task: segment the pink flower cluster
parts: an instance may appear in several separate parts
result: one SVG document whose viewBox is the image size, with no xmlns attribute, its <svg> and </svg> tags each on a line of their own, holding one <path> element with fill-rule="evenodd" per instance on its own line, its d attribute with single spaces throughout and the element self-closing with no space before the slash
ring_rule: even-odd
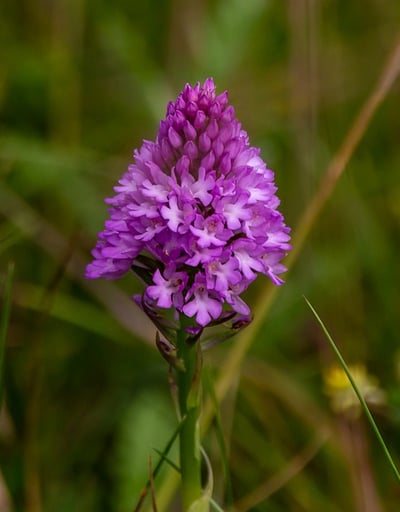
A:
<svg viewBox="0 0 400 512">
<path fill-rule="evenodd" d="M 92 253 L 94 259 L 87 267 L 86 274 L 88 278 L 119 278 L 131 268 L 139 254 L 146 254 L 155 260 L 157 268 L 152 275 L 153 282 L 145 290 L 145 297 L 155 302 L 159 308 L 173 308 L 189 317 L 195 317 L 198 326 L 205 326 L 222 315 L 224 303 L 239 314 L 247 315 L 251 312 L 240 296 L 259 273 L 266 274 L 277 286 L 283 282 L 279 275 L 287 269 L 280 263 L 289 248 L 289 229 L 277 208 L 279 204 L 273 173 L 259 156 L 260 150 L 250 146 L 247 135 L 236 118 L 233 107 L 229 105 L 227 91 L 217 96 L 212 78 L 206 80 L 203 85 L 186 86 L 175 102 L 169 103 L 166 118 L 161 121 L 156 142 L 144 141 L 140 150 L 134 153 L 134 160 L 115 188 L 116 195 L 106 201 L 110 206 L 109 217 Z"/>
</svg>

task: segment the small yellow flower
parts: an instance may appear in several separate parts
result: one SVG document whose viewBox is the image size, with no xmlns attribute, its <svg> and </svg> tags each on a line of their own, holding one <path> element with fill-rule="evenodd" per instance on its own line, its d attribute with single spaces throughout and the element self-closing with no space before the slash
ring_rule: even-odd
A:
<svg viewBox="0 0 400 512">
<path fill-rule="evenodd" d="M 324 372 L 324 377 L 325 393 L 331 398 L 331 406 L 334 412 L 347 415 L 354 419 L 360 415 L 361 409 L 360 403 L 344 370 L 339 365 L 333 365 Z M 369 374 L 363 364 L 357 364 L 349 365 L 350 372 L 361 394 L 364 398 L 368 405 L 373 407 L 377 406 L 384 405 L 386 401 L 385 393 L 379 386 L 377 378 Z"/>
</svg>

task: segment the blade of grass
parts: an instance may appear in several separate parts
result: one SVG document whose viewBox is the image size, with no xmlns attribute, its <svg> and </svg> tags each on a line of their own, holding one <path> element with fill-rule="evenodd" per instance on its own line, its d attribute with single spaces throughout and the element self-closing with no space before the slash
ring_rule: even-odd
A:
<svg viewBox="0 0 400 512">
<path fill-rule="evenodd" d="M 325 204 L 331 195 L 338 181 L 345 170 L 350 159 L 365 133 L 375 113 L 385 98 L 393 84 L 400 74 L 400 36 L 397 34 L 397 40 L 395 45 L 374 88 L 359 112 L 345 138 L 341 146 L 333 158 L 326 170 L 318 190 L 302 216 L 292 240 L 293 247 L 286 261 L 288 268 L 291 267 L 301 251 L 305 241 Z"/>
<path fill-rule="evenodd" d="M 167 456 L 172 446 L 177 438 L 179 434 L 183 424 L 186 418 L 183 417 L 170 439 L 166 445 L 163 451 L 160 455 L 160 459 L 154 469 L 151 476 L 146 483 L 140 494 L 138 501 L 134 509 L 134 512 L 138 512 L 139 511 L 148 492 L 151 488 L 151 477 L 154 481 L 161 468 L 164 461 L 169 462 L 169 460 Z"/>
<path fill-rule="evenodd" d="M 400 474 L 387 447 L 374 419 L 362 394 L 359 390 L 357 385 L 345 361 L 338 348 L 319 315 L 305 296 L 304 299 L 321 327 L 331 347 L 339 361 L 346 375 L 349 380 L 354 391 L 355 392 L 363 410 L 379 442 L 399 484 L 400 484 Z"/>
<path fill-rule="evenodd" d="M 172 467 L 176 472 L 180 474 L 181 472 L 181 471 L 178 465 L 176 464 L 168 457 L 161 451 L 156 448 L 154 448 L 154 451 Z"/>
<path fill-rule="evenodd" d="M 14 268 L 14 264 L 10 263 L 8 266 L 7 273 L 5 277 L 3 289 L 4 289 L 3 296 L 3 303 L 0 314 L 0 403 L 1 405 L 3 394 L 3 376 L 4 356 L 9 322 L 11 305 L 12 286 L 13 282 Z"/>
</svg>

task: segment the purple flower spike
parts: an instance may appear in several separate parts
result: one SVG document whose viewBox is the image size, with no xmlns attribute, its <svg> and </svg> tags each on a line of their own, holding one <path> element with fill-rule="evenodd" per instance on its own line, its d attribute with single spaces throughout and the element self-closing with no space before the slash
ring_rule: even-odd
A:
<svg viewBox="0 0 400 512">
<path fill-rule="evenodd" d="M 145 141 L 140 149 L 134 152 L 134 160 L 115 188 L 115 196 L 105 201 L 111 206 L 109 218 L 92 253 L 93 260 L 86 268 L 86 278 L 117 279 L 126 273 L 143 253 L 153 258 L 155 263 L 144 295 L 160 308 L 173 309 L 195 319 L 196 325 L 203 327 L 224 317 L 224 305 L 240 315 L 250 315 L 250 310 L 240 296 L 259 273 L 265 274 L 274 284 L 279 285 L 283 282 L 280 276 L 287 269 L 280 263 L 290 248 L 290 231 L 278 209 L 279 201 L 273 173 L 261 158 L 259 149 L 250 146 L 248 136 L 237 119 L 226 92 L 216 96 L 214 82 L 210 77 L 202 85 L 198 83 L 192 88 L 188 83 L 175 102 L 169 102 L 165 119 L 161 121 L 155 142 Z"/>
</svg>

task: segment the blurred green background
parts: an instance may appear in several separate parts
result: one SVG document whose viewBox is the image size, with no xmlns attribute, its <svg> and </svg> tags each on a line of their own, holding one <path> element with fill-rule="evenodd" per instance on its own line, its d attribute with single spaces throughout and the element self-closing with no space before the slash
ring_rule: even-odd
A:
<svg viewBox="0 0 400 512">
<path fill-rule="evenodd" d="M 213 76 L 219 92 L 228 89 L 239 119 L 275 173 L 286 221 L 296 230 L 300 216 L 315 193 L 323 173 L 377 79 L 399 32 L 400 2 L 396 0 L 139 0 L 2 0 L 0 9 L 0 272 L 3 279 L 11 261 L 15 266 L 11 316 L 4 362 L 4 401 L 0 419 L 0 510 L 4 512 L 131 511 L 148 474 L 148 455 L 154 462 L 176 425 L 167 379 L 168 367 L 154 348 L 154 330 L 129 299 L 142 288 L 132 275 L 119 282 L 85 282 L 82 273 L 107 212 L 103 201 L 145 137 L 153 140 L 167 104 L 185 85 Z M 369 427 L 343 402 L 342 412 L 334 412 L 324 381 L 335 359 L 301 295 L 306 295 L 317 308 L 348 362 L 363 364 L 379 381 L 368 380 L 379 407 L 371 408 L 397 463 L 400 459 L 400 266 L 398 262 L 400 225 L 400 86 L 398 80 L 377 112 L 298 258 L 222 407 L 222 426 L 229 456 L 230 478 L 224 478 L 215 428 L 204 440 L 216 473 L 216 499 L 232 510 L 266 512 L 375 512 L 400 510 L 400 490 Z M 222 368 L 233 343 L 229 341 L 206 355 L 210 375 Z M 246 295 L 254 306 L 268 282 L 262 276 Z M 154 484 L 162 487 L 162 473 Z M 179 510 L 175 501 L 168 510 Z"/>
</svg>

